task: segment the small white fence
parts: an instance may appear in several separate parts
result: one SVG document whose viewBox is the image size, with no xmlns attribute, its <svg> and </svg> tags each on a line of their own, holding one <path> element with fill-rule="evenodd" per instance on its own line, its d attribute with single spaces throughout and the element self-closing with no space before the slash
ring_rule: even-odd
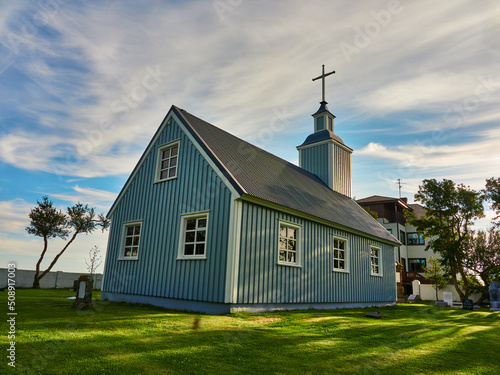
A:
<svg viewBox="0 0 500 375">
<path fill-rule="evenodd" d="M 72 288 L 74 285 L 74 281 L 78 279 L 83 273 L 72 273 L 60 271 L 50 272 L 43 277 L 40 281 L 40 288 L 48 289 L 51 288 L 61 288 L 59 289 Z M 33 270 L 28 270 L 16 269 L 14 279 L 16 288 L 32 288 L 35 271 Z M 0 268 L 0 288 L 7 288 L 8 268 Z M 101 289 L 103 274 L 93 274 L 94 282 L 94 289 Z"/>
</svg>

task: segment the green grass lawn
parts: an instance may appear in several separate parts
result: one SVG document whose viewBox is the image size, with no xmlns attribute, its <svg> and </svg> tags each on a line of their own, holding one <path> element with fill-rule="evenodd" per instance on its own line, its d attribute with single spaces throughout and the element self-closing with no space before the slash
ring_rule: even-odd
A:
<svg viewBox="0 0 500 375">
<path fill-rule="evenodd" d="M 255 314 L 241 313 L 222 316 L 214 316 L 177 312 L 149 306 L 95 301 L 94 311 L 75 311 L 70 308 L 72 301 L 64 298 L 76 294 L 65 290 L 17 290 L 16 311 L 16 369 L 9 368 L 6 355 L 2 355 L 1 374 L 237 374 L 500 374 L 500 330 L 499 313 L 486 310 L 468 312 L 458 309 L 440 308 L 427 304 L 402 305 L 380 309 L 316 310 Z M 0 341 L 6 354 L 8 348 L 7 325 L 7 292 L 1 292 L 4 315 Z M 365 318 L 366 311 L 382 311 L 382 320 Z M 193 330 L 193 322 L 199 318 L 199 329 Z M 97 300 L 101 293 L 95 292 L 94 296 Z"/>
</svg>

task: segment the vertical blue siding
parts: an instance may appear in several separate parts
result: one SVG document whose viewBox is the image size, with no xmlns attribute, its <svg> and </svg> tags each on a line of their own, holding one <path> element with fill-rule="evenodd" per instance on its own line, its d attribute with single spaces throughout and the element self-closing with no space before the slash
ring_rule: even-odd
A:
<svg viewBox="0 0 500 375">
<path fill-rule="evenodd" d="M 237 289 L 237 303 L 332 303 L 355 302 L 394 302 L 396 298 L 393 247 L 362 237 L 243 201 L 239 267 Z M 280 219 L 301 225 L 302 268 L 278 265 L 278 228 Z M 333 272 L 333 235 L 347 237 L 350 251 L 350 273 Z M 383 276 L 379 277 L 370 275 L 370 244 L 381 247 Z"/>
<path fill-rule="evenodd" d="M 351 161 L 350 152 L 345 150 L 344 148 L 335 143 L 332 145 L 333 149 L 333 158 L 334 162 L 333 169 L 333 190 L 337 191 L 347 196 L 351 197 Z"/>
<path fill-rule="evenodd" d="M 300 160 L 300 167 L 318 176 L 325 184 L 329 185 L 328 178 L 329 171 L 328 169 L 332 162 L 328 162 L 328 150 L 330 145 L 325 143 L 321 145 L 313 147 L 306 148 L 299 151 L 301 153 Z"/>
<path fill-rule="evenodd" d="M 351 167 L 350 152 L 335 142 L 326 143 L 316 146 L 305 148 L 300 150 L 300 167 L 316 175 L 327 185 L 333 190 L 350 197 L 351 195 Z"/>
<path fill-rule="evenodd" d="M 173 122 L 171 126 L 166 126 L 151 152 L 146 158 L 114 212 L 108 240 L 109 242 L 104 275 L 103 291 L 150 296 L 196 300 L 212 302 L 224 302 L 224 296 L 231 193 L 177 124 Z M 209 225 L 207 235 L 206 260 L 177 260 L 178 245 L 181 214 L 209 210 Z M 154 184 L 157 159 L 157 147 L 180 138 L 178 171 L 176 179 Z M 118 260 L 121 251 L 120 246 L 123 233 L 123 222 L 142 220 L 138 260 Z"/>
</svg>

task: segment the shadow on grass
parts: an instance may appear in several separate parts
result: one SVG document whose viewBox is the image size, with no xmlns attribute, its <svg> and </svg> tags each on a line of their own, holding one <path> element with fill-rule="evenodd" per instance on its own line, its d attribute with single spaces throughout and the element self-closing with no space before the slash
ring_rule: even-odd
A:
<svg viewBox="0 0 500 375">
<path fill-rule="evenodd" d="M 337 310 L 333 311 L 316 310 L 259 314 L 233 314 L 225 316 L 207 316 L 189 313 L 175 312 L 149 306 L 132 305 L 120 303 L 96 304 L 97 311 L 82 314 L 69 309 L 71 302 L 63 304 L 48 298 L 43 310 L 26 309 L 19 328 L 20 334 L 17 349 L 18 371 L 28 374 L 142 374 L 202 374 L 209 373 L 232 374 L 387 374 L 416 373 L 497 374 L 496 361 L 499 348 L 500 327 L 496 313 L 442 309 L 427 305 L 406 305 L 380 309 Z M 383 319 L 375 320 L 364 317 L 367 311 L 382 310 Z M 192 329 L 195 318 L 201 321 L 199 329 Z"/>
</svg>

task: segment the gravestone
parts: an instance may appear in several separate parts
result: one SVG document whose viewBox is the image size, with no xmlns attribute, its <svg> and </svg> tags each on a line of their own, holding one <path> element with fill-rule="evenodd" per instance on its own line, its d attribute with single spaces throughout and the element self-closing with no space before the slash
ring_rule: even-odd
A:
<svg viewBox="0 0 500 375">
<path fill-rule="evenodd" d="M 78 286 L 76 299 L 71 307 L 73 308 L 81 310 L 93 308 L 92 300 L 93 280 L 92 276 L 88 275 L 82 275 L 78 280 L 77 284 Z"/>
<path fill-rule="evenodd" d="M 491 311 L 500 311 L 500 282 L 492 281 L 490 284 L 489 288 Z"/>
<path fill-rule="evenodd" d="M 464 299 L 462 305 L 462 309 L 467 310 L 473 310 L 473 301 L 470 299 Z"/>
<path fill-rule="evenodd" d="M 447 302 L 441 301 L 436 301 L 434 305 L 434 306 L 441 307 L 446 307 L 448 306 Z"/>
<path fill-rule="evenodd" d="M 412 283 L 412 294 L 417 295 L 421 294 L 420 293 L 420 284 L 421 284 L 419 280 L 413 280 Z"/>
<path fill-rule="evenodd" d="M 397 296 L 397 302 L 404 302 L 406 301 L 404 287 L 402 281 L 403 266 L 398 262 L 396 262 L 396 276 Z"/>
<path fill-rule="evenodd" d="M 453 293 L 451 292 L 443 292 L 443 301 L 447 303 L 449 307 L 453 305 Z"/>
<path fill-rule="evenodd" d="M 420 300 L 420 298 L 418 294 L 411 294 L 408 298 L 407 302 L 411 303 L 414 302 L 419 302 Z"/>
<path fill-rule="evenodd" d="M 382 317 L 381 312 L 368 312 L 367 314 L 366 312 L 366 317 L 374 318 L 377 319 L 381 319 Z"/>
</svg>

